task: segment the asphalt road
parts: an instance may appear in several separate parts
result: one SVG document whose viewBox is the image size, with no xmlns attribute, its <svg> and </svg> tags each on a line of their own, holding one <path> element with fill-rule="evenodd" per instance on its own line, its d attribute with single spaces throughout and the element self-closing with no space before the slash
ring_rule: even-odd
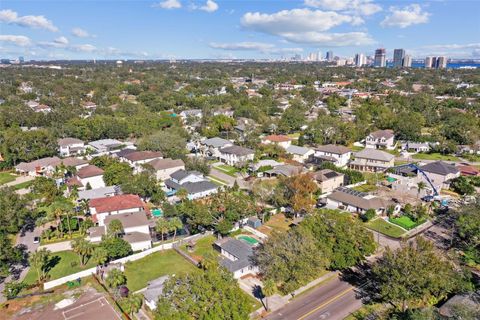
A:
<svg viewBox="0 0 480 320">
<path fill-rule="evenodd" d="M 316 288 L 294 299 L 284 307 L 269 315 L 266 319 L 271 320 L 320 320 L 341 320 L 362 306 L 362 302 L 356 298 L 355 288 L 348 283 L 336 278 L 327 283 Z"/>
</svg>

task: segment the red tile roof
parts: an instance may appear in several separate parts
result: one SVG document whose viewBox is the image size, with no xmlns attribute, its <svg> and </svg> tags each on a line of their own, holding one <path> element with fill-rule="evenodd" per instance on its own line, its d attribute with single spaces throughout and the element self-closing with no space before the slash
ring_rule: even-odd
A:
<svg viewBox="0 0 480 320">
<path fill-rule="evenodd" d="M 144 204 L 138 195 L 128 194 L 118 195 L 110 197 L 99 198 L 90 200 L 89 207 L 96 209 L 97 213 L 108 212 L 130 209 L 137 208 L 144 208 Z"/>
<path fill-rule="evenodd" d="M 472 166 L 466 165 L 460 165 L 456 168 L 459 170 L 460 170 L 461 174 L 465 176 L 476 176 L 480 175 L 480 170 Z"/>
<path fill-rule="evenodd" d="M 264 138 L 264 140 L 268 140 L 274 142 L 284 142 L 291 141 L 291 138 L 287 137 L 289 136 L 281 135 L 269 135 Z"/>
</svg>

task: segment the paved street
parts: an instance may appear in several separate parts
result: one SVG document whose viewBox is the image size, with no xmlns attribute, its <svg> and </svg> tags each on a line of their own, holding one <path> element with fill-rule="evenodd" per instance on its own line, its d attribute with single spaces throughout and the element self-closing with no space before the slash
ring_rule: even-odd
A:
<svg viewBox="0 0 480 320">
<path fill-rule="evenodd" d="M 296 298 L 283 308 L 269 315 L 266 319 L 271 320 L 316 320 L 320 319 L 329 320 L 339 320 L 343 319 L 350 314 L 360 308 L 362 304 L 360 300 L 356 298 L 355 287 L 339 279 L 335 278 L 327 283 L 316 288 Z"/>
</svg>

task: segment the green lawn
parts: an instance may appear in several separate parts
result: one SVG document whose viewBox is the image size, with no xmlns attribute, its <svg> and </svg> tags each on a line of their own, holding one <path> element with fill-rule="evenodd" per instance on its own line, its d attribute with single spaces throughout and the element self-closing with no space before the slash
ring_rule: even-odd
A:
<svg viewBox="0 0 480 320">
<path fill-rule="evenodd" d="M 233 177 L 236 177 L 236 173 L 238 172 L 238 169 L 232 166 L 227 165 L 223 164 L 221 165 L 215 166 L 215 168 L 224 173 L 229 175 Z"/>
<path fill-rule="evenodd" d="M 463 154 L 461 157 L 468 160 L 468 161 L 473 162 L 480 162 L 480 155 L 476 154 Z"/>
<path fill-rule="evenodd" d="M 0 185 L 6 184 L 6 183 L 14 181 L 16 178 L 16 176 L 8 172 L 0 172 Z"/>
<path fill-rule="evenodd" d="M 412 156 L 413 159 L 424 160 L 434 160 L 453 161 L 459 161 L 461 160 L 457 157 L 452 155 L 443 155 L 439 153 L 417 153 Z"/>
<path fill-rule="evenodd" d="M 28 181 L 20 183 L 15 185 L 14 188 L 16 190 L 18 190 L 30 187 L 33 183 L 34 181 L 32 180 L 30 181 Z"/>
<path fill-rule="evenodd" d="M 85 266 L 80 266 L 79 257 L 77 254 L 71 251 L 60 251 L 52 254 L 52 258 L 51 267 L 50 271 L 48 272 L 49 280 L 54 280 L 71 274 L 76 273 L 89 268 L 95 267 L 95 263 L 89 260 Z M 37 279 L 37 275 L 34 269 L 31 267 L 25 278 L 24 282 L 28 284 L 34 284 Z"/>
<path fill-rule="evenodd" d="M 132 291 L 136 291 L 146 287 L 148 282 L 162 276 L 175 274 L 177 275 L 189 272 L 196 272 L 201 269 L 198 269 L 192 264 L 173 250 L 167 250 L 165 251 L 155 252 L 139 260 L 127 263 L 125 269 L 125 274 L 127 278 L 127 287 Z"/>
<path fill-rule="evenodd" d="M 411 230 L 424 222 L 426 221 L 419 222 L 421 223 L 413 221 L 410 217 L 403 215 L 403 216 L 396 218 L 390 218 L 389 220 L 390 222 L 400 226 L 407 230 Z"/>
<path fill-rule="evenodd" d="M 206 177 L 210 180 L 210 181 L 218 186 L 224 186 L 229 184 L 223 180 L 216 177 L 210 176 L 210 175 Z"/>
<path fill-rule="evenodd" d="M 367 227 L 371 229 L 379 232 L 388 236 L 396 238 L 400 238 L 405 232 L 406 231 L 397 226 L 391 224 L 387 222 L 380 218 L 371 221 L 367 223 L 366 224 Z"/>
<path fill-rule="evenodd" d="M 216 237 L 212 235 L 202 238 L 197 241 L 194 249 L 193 252 L 188 252 L 186 248 L 186 244 L 181 247 L 182 250 L 186 253 L 190 255 L 194 258 L 200 259 L 206 256 L 204 255 L 211 254 L 218 255 L 218 252 L 214 249 L 213 248 L 213 243 L 216 241 Z"/>
<path fill-rule="evenodd" d="M 367 192 L 365 193 L 376 191 L 378 189 L 377 186 L 369 184 L 365 184 L 363 185 L 358 186 L 351 188 L 353 189 L 360 192 Z"/>
</svg>

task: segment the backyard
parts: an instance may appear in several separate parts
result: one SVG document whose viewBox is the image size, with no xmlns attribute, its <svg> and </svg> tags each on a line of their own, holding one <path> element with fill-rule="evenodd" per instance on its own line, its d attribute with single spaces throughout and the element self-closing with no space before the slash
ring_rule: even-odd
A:
<svg viewBox="0 0 480 320">
<path fill-rule="evenodd" d="M 52 254 L 52 258 L 49 264 L 50 271 L 48 272 L 49 278 L 48 280 L 53 280 L 75 273 L 94 267 L 95 267 L 95 263 L 93 261 L 89 260 L 85 266 L 80 266 L 79 256 L 75 253 L 71 251 L 61 251 Z M 37 280 L 37 276 L 36 271 L 32 268 L 30 268 L 25 278 L 24 282 L 27 284 L 34 284 Z"/>
<path fill-rule="evenodd" d="M 270 235 L 274 230 L 280 232 L 284 232 L 291 228 L 290 227 L 290 226 L 293 221 L 292 219 L 286 218 L 284 214 L 282 213 L 277 213 L 279 214 L 272 215 L 268 221 L 263 225 L 257 229 L 261 232 L 267 235 Z"/>
<path fill-rule="evenodd" d="M 366 223 L 366 225 L 368 228 L 394 238 L 398 238 L 402 237 L 405 233 L 405 232 L 406 231 L 399 227 L 387 222 L 381 218 L 376 219 Z"/>
<path fill-rule="evenodd" d="M 1 185 L 14 181 L 16 178 L 16 176 L 8 172 L 0 172 L 0 185 Z"/>
<path fill-rule="evenodd" d="M 125 266 L 125 274 L 127 278 L 127 287 L 132 291 L 136 291 L 146 287 L 148 282 L 162 276 L 175 274 L 177 275 L 189 272 L 197 272 L 200 270 L 172 249 L 164 251 L 156 252 L 136 261 L 128 262 Z"/>
<path fill-rule="evenodd" d="M 397 218 L 389 218 L 389 221 L 407 230 L 410 230 L 418 226 L 419 225 L 423 224 L 426 220 L 422 221 L 418 221 L 416 222 L 414 221 L 409 217 L 405 215 L 404 215 Z"/>
<path fill-rule="evenodd" d="M 439 153 L 417 153 L 412 156 L 413 159 L 424 160 L 434 160 L 453 161 L 460 161 L 460 159 L 458 157 L 450 155 L 443 155 Z"/>
<path fill-rule="evenodd" d="M 214 255 L 218 255 L 218 252 L 214 249 L 213 248 L 213 244 L 216 240 L 216 237 L 212 235 L 205 237 L 198 240 L 195 244 L 194 248 L 192 252 L 187 251 L 187 244 L 182 245 L 181 248 L 184 252 L 191 256 L 194 260 L 201 261 L 206 255 L 210 254 Z"/>
</svg>

